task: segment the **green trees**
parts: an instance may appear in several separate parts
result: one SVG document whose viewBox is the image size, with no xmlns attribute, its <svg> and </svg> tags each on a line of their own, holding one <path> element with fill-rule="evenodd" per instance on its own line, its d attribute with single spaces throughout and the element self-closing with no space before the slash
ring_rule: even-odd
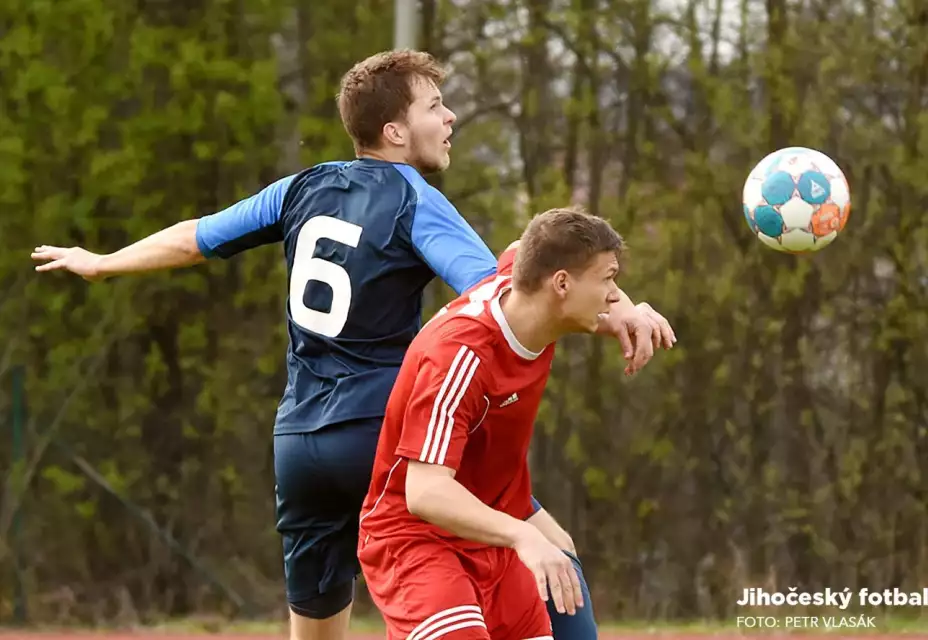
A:
<svg viewBox="0 0 928 640">
<path fill-rule="evenodd" d="M 496 251 L 514 239 L 532 212 L 576 199 L 616 223 L 633 249 L 621 285 L 635 299 L 648 300 L 674 323 L 680 342 L 631 381 L 622 380 L 620 352 L 609 342 L 575 337 L 561 345 L 532 456 L 538 495 L 578 541 L 601 616 L 725 615 L 745 584 L 917 586 L 924 582 L 926 367 L 926 143 L 927 20 L 913 3 L 755 1 L 521 0 L 456 3 L 423 1 L 423 42 L 453 68 L 445 99 L 459 115 L 452 170 L 435 179 Z M 117 4 L 88 0 L 52 2 L 8 2 L 0 12 L 0 234 L 8 248 L 0 254 L 0 374 L 14 362 L 27 366 L 31 455 L 36 462 L 51 429 L 240 591 L 268 607 L 279 605 L 279 542 L 273 528 L 272 417 L 283 383 L 285 280 L 277 247 L 188 270 L 92 285 L 58 274 L 35 278 L 27 257 L 35 243 L 77 243 L 108 251 L 176 221 L 217 210 L 305 164 L 351 155 L 333 101 L 340 75 L 356 60 L 390 45 L 390 2 L 269 3 L 262 0 Z M 178 613 L 216 606 L 217 600 L 196 574 L 61 456 L 48 449 L 25 494 L 27 586 L 52 615 L 112 616 L 127 601 L 139 611 Z M 740 188 L 752 165 L 768 152 L 788 144 L 816 147 L 836 159 L 850 180 L 853 208 L 845 234 L 819 256 L 776 255 L 751 238 L 740 212 Z M 8 532 L 15 493 L 8 483 L 0 508 L 0 539 Z M 430 311 L 449 297 L 438 283 L 428 291 Z M 9 384 L 3 383 L 0 410 L 9 414 Z M 0 459 L 8 469 L 9 439 L 1 440 Z M 0 616 L 11 586 L 0 581 Z"/>
</svg>

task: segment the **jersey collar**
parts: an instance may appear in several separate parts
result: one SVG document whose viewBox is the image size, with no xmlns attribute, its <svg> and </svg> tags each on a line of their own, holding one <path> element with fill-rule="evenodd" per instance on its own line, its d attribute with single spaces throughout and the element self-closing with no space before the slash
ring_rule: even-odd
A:
<svg viewBox="0 0 928 640">
<path fill-rule="evenodd" d="M 500 289 L 497 295 L 491 300 L 490 305 L 491 315 L 500 327 L 508 345 L 516 354 L 525 359 L 536 360 L 543 352 L 535 352 L 531 351 L 521 344 L 516 337 L 513 332 L 501 309 L 500 300 L 503 295 L 512 288 L 509 285 Z"/>
</svg>

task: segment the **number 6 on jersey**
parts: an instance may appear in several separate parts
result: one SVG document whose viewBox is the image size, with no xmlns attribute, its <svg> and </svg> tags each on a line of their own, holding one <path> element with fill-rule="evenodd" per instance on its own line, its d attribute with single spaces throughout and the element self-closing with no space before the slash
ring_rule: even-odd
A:
<svg viewBox="0 0 928 640">
<path fill-rule="evenodd" d="M 326 238 L 356 249 L 363 229 L 358 225 L 328 216 L 316 216 L 307 221 L 300 230 L 297 239 L 290 282 L 289 299 L 290 312 L 293 322 L 306 330 L 332 338 L 337 337 L 346 323 L 351 302 L 352 288 L 348 273 L 342 266 L 313 256 L 318 240 Z M 327 313 L 308 308 L 303 301 L 306 287 L 311 280 L 329 284 L 332 290 L 331 308 Z"/>
</svg>

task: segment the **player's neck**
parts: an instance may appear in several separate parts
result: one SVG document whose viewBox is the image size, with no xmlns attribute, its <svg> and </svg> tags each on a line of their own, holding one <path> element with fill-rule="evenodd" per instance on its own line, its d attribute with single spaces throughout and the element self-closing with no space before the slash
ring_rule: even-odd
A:
<svg viewBox="0 0 928 640">
<path fill-rule="evenodd" d="M 384 148 L 379 149 L 366 149 L 358 153 L 357 156 L 360 160 L 366 158 L 397 164 L 406 164 L 416 169 L 420 174 L 423 173 L 421 168 L 409 162 L 403 149 Z"/>
<path fill-rule="evenodd" d="M 500 307 L 507 322 L 515 337 L 524 348 L 537 354 L 560 337 L 559 331 L 547 312 L 546 305 L 538 297 L 525 294 L 514 290 L 509 290 L 500 301 Z"/>
</svg>

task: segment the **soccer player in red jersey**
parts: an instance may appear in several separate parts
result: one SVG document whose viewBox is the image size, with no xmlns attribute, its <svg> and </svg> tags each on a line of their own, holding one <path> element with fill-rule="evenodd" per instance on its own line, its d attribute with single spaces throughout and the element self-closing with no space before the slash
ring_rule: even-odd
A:
<svg viewBox="0 0 928 640">
<path fill-rule="evenodd" d="M 498 272 L 442 309 L 411 343 L 391 395 L 377 448 L 371 484 L 360 517 L 359 556 L 369 591 L 387 623 L 389 639 L 432 640 L 445 637 L 519 640 L 552 637 L 551 624 L 544 602 L 551 596 L 559 612 L 573 614 L 583 603 L 579 581 L 570 559 L 526 520 L 534 513 L 527 456 L 533 426 L 554 356 L 555 342 L 566 333 L 597 331 L 601 318 L 620 295 L 615 282 L 624 241 L 604 220 L 576 209 L 555 209 L 536 216 L 524 232 L 517 251 L 512 247 L 501 255 Z"/>
</svg>

